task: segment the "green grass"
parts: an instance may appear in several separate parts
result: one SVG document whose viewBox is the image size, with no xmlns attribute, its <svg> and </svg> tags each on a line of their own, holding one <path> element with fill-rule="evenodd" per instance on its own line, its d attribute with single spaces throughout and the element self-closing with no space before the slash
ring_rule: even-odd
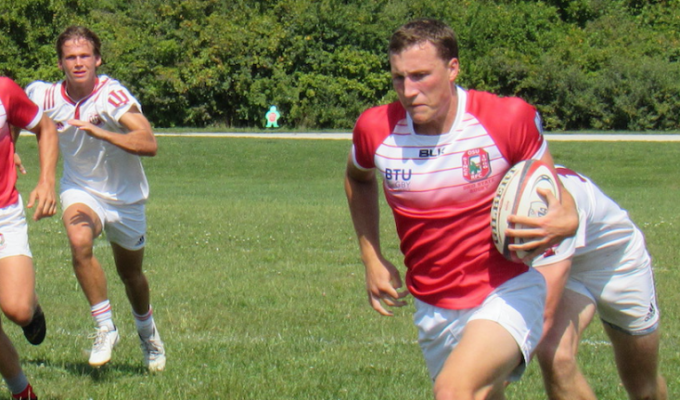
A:
<svg viewBox="0 0 680 400">
<path fill-rule="evenodd" d="M 151 284 L 155 316 L 168 351 L 167 371 L 153 375 L 144 370 L 132 319 L 122 286 L 115 274 L 108 244 L 100 239 L 95 250 L 108 274 L 110 296 L 122 338 L 110 365 L 96 371 L 87 366 L 88 334 L 94 331 L 88 306 L 71 270 L 69 248 L 59 218 L 29 223 L 40 297 L 49 321 L 48 339 L 39 347 L 28 346 L 18 328 L 4 320 L 4 326 L 22 355 L 24 369 L 43 400 L 52 399 L 303 399 L 431 399 L 431 386 L 411 321 L 412 306 L 397 310 L 393 318 L 381 317 L 367 305 L 362 269 L 341 183 L 349 141 L 159 137 L 159 156 L 144 160 L 152 191 L 148 205 L 149 235 L 145 268 Z M 680 367 L 678 269 L 680 235 L 679 166 L 680 143 L 557 143 L 550 144 L 556 160 L 592 177 L 609 194 L 627 208 L 646 235 L 655 261 L 663 322 L 662 371 L 668 380 L 671 399 L 680 397 Z M 611 350 L 598 322 L 589 327 L 580 354 L 581 365 L 601 399 L 625 399 L 613 363 Z M 532 363 L 524 379 L 507 390 L 509 399 L 544 399 L 537 363 Z M 23 136 L 18 146 L 30 173 L 20 178 L 20 188 L 26 199 L 37 175 L 34 139 Z M 398 264 L 401 259 L 390 213 L 383 203 L 383 245 L 387 256 Z"/>
</svg>

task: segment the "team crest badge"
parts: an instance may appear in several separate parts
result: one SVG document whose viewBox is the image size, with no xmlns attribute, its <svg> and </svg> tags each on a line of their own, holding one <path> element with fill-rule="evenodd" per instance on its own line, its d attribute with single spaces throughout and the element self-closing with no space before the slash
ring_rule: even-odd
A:
<svg viewBox="0 0 680 400">
<path fill-rule="evenodd" d="M 89 122 L 94 125 L 97 126 L 101 125 L 103 121 L 102 120 L 100 116 L 101 115 L 95 114 L 89 118 Z"/>
<path fill-rule="evenodd" d="M 2 233 L 0 233 L 0 250 L 4 250 L 6 246 L 6 242 L 4 237 Z"/>
<path fill-rule="evenodd" d="M 488 177 L 491 171 L 489 155 L 486 151 L 481 148 L 469 150 L 463 154 L 462 163 L 462 170 L 464 178 L 468 181 L 471 182 L 479 181 Z"/>
</svg>

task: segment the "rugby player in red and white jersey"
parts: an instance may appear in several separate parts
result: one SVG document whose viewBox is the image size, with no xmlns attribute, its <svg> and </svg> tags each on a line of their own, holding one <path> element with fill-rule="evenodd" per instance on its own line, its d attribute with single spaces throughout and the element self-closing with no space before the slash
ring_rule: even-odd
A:
<svg viewBox="0 0 680 400">
<path fill-rule="evenodd" d="M 630 399 L 667 400 L 667 386 L 659 371 L 659 317 L 651 259 L 647 251 L 643 234 L 621 207 L 603 193 L 590 179 L 559 165 L 556 169 L 564 187 L 571 193 L 576 204 L 580 221 L 577 233 L 532 261 L 532 265 L 543 274 L 549 284 L 548 304 L 555 303 L 546 309 L 555 311 L 546 315 L 544 326 L 545 334 L 538 347 L 536 354 L 542 370 L 548 398 L 554 400 L 595 400 L 596 396 L 578 367 L 576 357 L 581 336 L 597 312 L 611 341 L 620 377 Z"/>
<path fill-rule="evenodd" d="M 40 165 L 40 175 L 35 189 L 30 193 L 27 208 L 34 208 L 33 219 L 37 220 L 54 215 L 56 211 L 55 176 L 58 156 L 57 133 L 54 125 L 41 108 L 35 105 L 15 82 L 5 77 L 0 77 L 0 307 L 8 319 L 21 326 L 28 341 L 36 346 L 43 342 L 46 332 L 45 317 L 39 304 L 35 290 L 35 274 L 28 239 L 27 225 L 22 200 L 15 186 L 17 178 L 15 167 L 15 140 L 18 136 L 12 134 L 10 126 L 26 129 L 37 135 Z M 37 399 L 21 367 L 18 354 L 10 339 L 0 327 L 0 371 L 15 399 Z"/>
<path fill-rule="evenodd" d="M 59 68 L 65 73 L 65 80 L 56 83 L 34 82 L 25 89 L 32 100 L 43 108 L 57 126 L 64 170 L 60 183 L 60 196 L 63 209 L 63 221 L 70 243 L 75 274 L 91 307 L 91 313 L 97 325 L 97 333 L 89 360 L 90 365 L 97 367 L 110 361 L 112 350 L 120 338 L 113 320 L 104 270 L 93 254 L 93 241 L 104 231 L 111 245 L 118 274 L 124 283 L 141 342 L 145 365 L 152 371 L 163 371 L 166 361 L 165 350 L 153 319 L 148 282 L 142 268 L 146 233 L 145 203 L 148 196 L 148 184 L 139 156 L 155 156 L 157 149 L 157 143 L 149 122 L 142 113 L 140 104 L 121 83 L 105 75 L 97 75 L 97 69 L 102 63 L 100 41 L 96 34 L 85 27 L 70 26 L 58 37 L 56 46 Z"/>
<path fill-rule="evenodd" d="M 518 98 L 501 98 L 488 93 L 462 89 L 455 84 L 459 69 L 457 41 L 451 28 L 436 20 L 417 20 L 403 26 L 394 33 L 388 46 L 393 85 L 400 101 L 366 110 L 359 118 L 354 129 L 352 150 L 347 165 L 345 188 L 366 274 L 366 282 L 370 305 L 383 316 L 393 314 L 383 306 L 402 306 L 409 291 L 416 299 L 415 322 L 419 330 L 419 341 L 432 378 L 436 399 L 504 399 L 505 381 L 519 378 L 541 336 L 546 286 L 542 275 L 525 265 L 508 261 L 496 250 L 491 238 L 490 211 L 496 189 L 505 172 L 514 164 L 525 159 L 540 159 L 552 166 L 553 161 L 541 131 L 541 122 L 536 109 Z M 536 238 L 535 243 L 520 245 L 534 256 L 576 231 L 578 220 L 572 199 L 566 192 L 562 203 L 548 193 L 549 211 L 546 216 L 534 219 L 512 216 L 511 221 L 525 223 L 535 228 L 524 231 L 508 230 L 515 236 Z M 378 186 L 376 172 L 382 176 L 385 195 L 392 210 L 405 259 L 407 292 L 397 290 L 403 285 L 398 269 L 382 255 L 379 236 Z"/>
</svg>

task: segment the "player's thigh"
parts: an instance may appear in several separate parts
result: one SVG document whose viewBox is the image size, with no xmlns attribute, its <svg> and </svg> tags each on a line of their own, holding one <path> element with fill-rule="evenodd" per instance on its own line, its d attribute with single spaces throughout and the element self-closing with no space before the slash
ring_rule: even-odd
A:
<svg viewBox="0 0 680 400">
<path fill-rule="evenodd" d="M 487 390 L 505 382 L 519 379 L 540 339 L 543 321 L 543 311 L 545 304 L 545 282 L 541 274 L 532 269 L 527 272 L 506 282 L 491 293 L 480 306 L 474 309 L 462 330 L 462 335 L 445 362 L 438 382 L 451 382 L 455 385 L 463 385 L 476 391 L 483 387 Z"/>
<path fill-rule="evenodd" d="M 109 242 L 116 244 L 124 250 L 131 252 L 136 252 L 143 249 L 146 244 L 146 232 L 147 228 L 144 204 L 129 204 L 127 205 L 108 205 L 106 210 L 107 216 L 105 231 Z M 122 255 L 128 252 L 121 251 Z"/>
<path fill-rule="evenodd" d="M 557 309 L 554 316 L 554 323 L 544 335 L 538 348 L 537 355 L 542 364 L 560 358 L 566 358 L 575 357 L 581 337 L 584 331 L 592 321 L 596 312 L 596 308 L 595 301 L 590 297 L 567 286 L 564 291 Z"/>
<path fill-rule="evenodd" d="M 71 245 L 77 247 L 82 246 L 91 247 L 95 238 L 101 234 L 102 230 L 102 220 L 99 214 L 93 206 L 85 203 L 73 203 L 64 210 L 62 218 L 65 229 Z"/>
<path fill-rule="evenodd" d="M 28 229 L 24 213 L 21 198 L 13 205 L 0 209 L 0 305 L 5 313 L 13 320 L 21 320 L 31 313 L 34 300 L 35 277 L 33 267 L 30 248 L 28 241 Z"/>
<path fill-rule="evenodd" d="M 0 306 L 5 314 L 7 314 L 12 319 L 31 319 L 35 302 L 35 275 L 32 260 L 29 256 L 22 255 L 0 258 Z"/>
<path fill-rule="evenodd" d="M 658 329 L 650 333 L 642 335 L 634 335 L 620 330 L 615 327 L 604 324 L 605 330 L 611 341 L 613 348 L 618 369 L 624 384 L 639 382 L 655 382 L 658 371 L 660 334 Z"/>
<path fill-rule="evenodd" d="M 650 258 L 647 253 L 643 251 L 630 256 L 623 255 L 611 262 L 616 262 L 616 268 L 599 268 L 586 269 L 575 274 L 575 279 L 582 284 L 595 299 L 599 316 L 604 322 L 635 335 L 642 335 L 654 331 L 659 324 L 659 313 L 657 304 L 653 272 Z"/>
<path fill-rule="evenodd" d="M 494 321 L 479 319 L 469 321 L 465 329 L 461 340 L 448 357 L 434 385 L 450 384 L 458 387 L 463 386 L 474 392 L 482 390 L 489 390 L 493 387 L 504 383 L 510 375 L 523 361 L 523 355 L 515 339 L 505 328 Z"/>
</svg>

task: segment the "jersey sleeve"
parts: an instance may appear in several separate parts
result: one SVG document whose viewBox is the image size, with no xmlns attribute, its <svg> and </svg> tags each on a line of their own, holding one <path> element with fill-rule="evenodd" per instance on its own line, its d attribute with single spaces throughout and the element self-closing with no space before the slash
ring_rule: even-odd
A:
<svg viewBox="0 0 680 400">
<path fill-rule="evenodd" d="M 547 143 L 544 138 L 542 128 L 542 121 L 539 113 L 536 108 L 519 98 L 515 97 L 498 97 L 489 93 L 470 90 L 468 94 L 477 98 L 472 103 L 476 109 L 473 111 L 492 137 L 506 160 L 512 165 L 524 160 L 541 158 L 547 149 Z"/>
<path fill-rule="evenodd" d="M 541 158 L 547 147 L 547 143 L 544 138 L 542 131 L 542 123 L 539 112 L 532 106 L 522 100 L 515 98 L 507 98 L 509 104 L 508 111 L 511 117 L 510 134 L 506 137 L 510 139 L 505 146 L 501 147 L 501 151 L 512 164 L 516 163 L 523 160 L 535 158 Z"/>
<path fill-rule="evenodd" d="M 48 104 L 49 102 L 46 95 L 46 88 L 50 85 L 45 82 L 41 81 L 34 81 L 25 88 L 25 92 L 30 99 L 36 104 L 37 104 L 47 111 L 50 108 Z M 54 101 L 50 102 L 54 104 Z"/>
<path fill-rule="evenodd" d="M 0 79 L 0 93 L 1 99 L 7 111 L 7 121 L 12 125 L 24 129 L 31 129 L 38 125 L 42 117 L 42 109 L 37 105 L 31 101 L 18 84 L 8 78 L 4 77 Z"/>
<path fill-rule="evenodd" d="M 571 193 L 575 203 L 579 218 L 579 225 L 577 231 L 574 236 L 565 239 L 557 245 L 549 249 L 542 255 L 533 260 L 532 267 L 538 267 L 558 262 L 573 256 L 576 250 L 585 246 L 588 227 L 588 214 L 591 207 L 590 199 L 587 193 L 587 180 L 575 172 L 561 166 L 556 166 L 556 170 L 564 187 Z"/>
<path fill-rule="evenodd" d="M 377 149 L 386 137 L 391 134 L 397 123 L 405 118 L 405 111 L 399 103 L 395 102 L 390 104 L 371 108 L 362 113 L 358 119 L 353 130 L 353 142 L 352 153 L 355 166 L 361 169 L 371 169 L 375 168 L 375 164 L 374 157 Z"/>
<path fill-rule="evenodd" d="M 135 105 L 140 112 L 142 111 L 141 105 L 137 99 L 130 93 L 130 91 L 117 81 L 112 81 L 107 85 L 104 102 L 104 106 L 107 114 L 110 115 L 118 124 L 121 117 L 126 113 Z"/>
<path fill-rule="evenodd" d="M 542 255 L 537 257 L 530 262 L 530 266 L 536 268 L 556 263 L 567 259 L 573 257 L 577 248 L 582 247 L 585 240 L 585 232 L 586 218 L 585 214 L 579 211 L 579 227 L 575 235 L 575 236 L 564 239 L 558 244 L 546 250 Z"/>
</svg>

